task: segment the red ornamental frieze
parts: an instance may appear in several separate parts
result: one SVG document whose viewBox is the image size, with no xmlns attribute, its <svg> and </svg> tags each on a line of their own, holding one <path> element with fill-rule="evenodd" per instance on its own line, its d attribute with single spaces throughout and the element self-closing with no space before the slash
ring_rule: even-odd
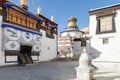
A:
<svg viewBox="0 0 120 80">
<path fill-rule="evenodd" d="M 116 11 L 104 11 L 106 12 L 101 12 L 96 14 L 96 17 L 101 17 L 105 16 L 112 15 L 116 13 Z"/>
</svg>

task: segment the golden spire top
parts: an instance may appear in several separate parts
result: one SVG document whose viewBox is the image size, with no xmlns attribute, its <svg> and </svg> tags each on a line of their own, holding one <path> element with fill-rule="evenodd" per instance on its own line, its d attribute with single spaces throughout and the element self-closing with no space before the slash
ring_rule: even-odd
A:
<svg viewBox="0 0 120 80">
<path fill-rule="evenodd" d="M 54 16 L 51 16 L 51 21 L 55 22 L 54 21 Z"/>
<path fill-rule="evenodd" d="M 26 0 L 20 0 L 20 4 L 21 3 L 20 5 L 26 5 L 27 5 L 27 4 Z"/>
<path fill-rule="evenodd" d="M 41 14 L 41 9 L 42 8 L 38 7 L 37 12 L 39 14 Z"/>
</svg>

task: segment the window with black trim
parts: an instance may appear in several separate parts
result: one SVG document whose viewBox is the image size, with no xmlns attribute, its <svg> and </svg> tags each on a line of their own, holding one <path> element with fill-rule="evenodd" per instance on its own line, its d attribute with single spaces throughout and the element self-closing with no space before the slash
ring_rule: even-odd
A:
<svg viewBox="0 0 120 80">
<path fill-rule="evenodd" d="M 109 43 L 109 39 L 108 38 L 104 38 L 103 40 L 103 44 L 108 44 Z"/>
<path fill-rule="evenodd" d="M 53 28 L 49 26 L 47 26 L 46 31 L 46 36 L 52 38 L 54 38 L 53 32 Z"/>
<path fill-rule="evenodd" d="M 36 24 L 33 23 L 32 25 L 34 26 L 32 27 L 36 26 L 36 31 L 40 32 L 41 23 L 39 22 Z"/>
<path fill-rule="evenodd" d="M 81 41 L 81 47 L 85 47 L 86 45 L 86 41 Z"/>
<path fill-rule="evenodd" d="M 97 18 L 97 28 L 96 33 L 98 34 L 105 33 L 109 33 L 117 31 L 115 29 L 115 19 L 114 21 L 115 14 L 113 14 L 111 15 L 104 16 L 98 17 Z"/>
</svg>

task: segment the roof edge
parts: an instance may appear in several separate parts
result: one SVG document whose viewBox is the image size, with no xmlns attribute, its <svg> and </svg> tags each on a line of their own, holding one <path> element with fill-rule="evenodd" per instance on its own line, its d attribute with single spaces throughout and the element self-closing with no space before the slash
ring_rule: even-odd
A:
<svg viewBox="0 0 120 80">
<path fill-rule="evenodd" d="M 118 3 L 116 4 L 110 5 L 98 8 L 92 9 L 88 12 L 91 14 L 95 14 L 96 12 L 100 12 L 106 10 L 113 10 L 120 9 L 120 3 Z"/>
</svg>

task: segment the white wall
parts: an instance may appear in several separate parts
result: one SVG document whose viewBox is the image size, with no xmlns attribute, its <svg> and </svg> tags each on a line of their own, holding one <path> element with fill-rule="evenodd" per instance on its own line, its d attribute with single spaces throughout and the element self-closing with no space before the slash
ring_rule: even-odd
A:
<svg viewBox="0 0 120 80">
<path fill-rule="evenodd" d="M 96 30 L 97 24 L 96 17 L 95 15 L 91 15 L 90 18 L 90 24 L 89 22 L 90 26 L 90 38 L 91 36 L 90 41 L 90 53 L 91 57 L 95 60 L 93 61 L 100 61 L 115 62 L 120 62 L 120 11 L 117 11 L 115 19 L 116 31 L 115 33 L 110 33 L 100 34 L 96 34 Z M 103 38 L 107 38 L 109 39 L 109 43 L 107 44 L 103 44 Z"/>
<path fill-rule="evenodd" d="M 3 39 L 3 29 L 1 28 L 2 22 L 2 16 L 0 16 L 0 66 L 5 64 L 4 63 L 5 58 L 3 57 L 4 55 L 4 51 L 2 51 L 2 47 Z"/>
<path fill-rule="evenodd" d="M 80 55 L 83 53 L 83 49 L 86 48 L 86 52 L 89 53 L 88 49 L 89 51 L 89 40 L 86 41 L 86 46 L 85 47 L 81 47 L 81 41 L 75 41 L 73 44 L 73 51 L 75 59 L 79 59 Z"/>
<path fill-rule="evenodd" d="M 65 36 L 74 36 L 72 37 L 77 36 L 82 36 L 82 33 L 80 32 L 65 32 L 61 33 L 62 37 Z"/>
<path fill-rule="evenodd" d="M 41 33 L 44 35 L 41 37 L 41 49 L 39 58 L 39 62 L 46 61 L 48 61 L 56 58 L 57 56 L 57 35 L 54 34 L 54 38 L 55 36 L 54 40 L 53 38 L 50 38 L 46 37 L 46 32 L 42 30 L 41 29 Z M 3 28 L 1 28 L 2 21 L 2 17 L 0 15 L 0 66 L 4 65 L 8 65 L 17 64 L 17 62 L 9 63 L 5 63 L 5 60 L 4 51 L 2 51 L 2 50 L 3 44 L 2 46 L 3 42 L 3 35 L 4 37 L 3 32 Z M 7 56 L 6 59 L 8 61 L 17 61 L 17 57 L 15 56 Z M 32 57 L 35 61 L 37 58 L 37 56 L 32 56 Z"/>
<path fill-rule="evenodd" d="M 0 66 L 2 64 L 1 60 L 2 61 L 1 53 L 2 55 L 2 31 L 1 33 L 2 29 L 1 27 L 2 23 L 2 16 L 0 16 Z"/>
<path fill-rule="evenodd" d="M 81 41 L 75 41 L 73 44 L 73 49 L 74 57 L 75 59 L 79 59 L 79 56 L 82 54 L 83 50 L 84 47 L 81 47 Z"/>
<path fill-rule="evenodd" d="M 50 38 L 47 38 L 46 36 L 46 32 L 42 30 L 41 31 L 41 32 L 43 35 L 41 39 L 41 50 L 39 58 L 40 61 L 48 61 L 56 58 L 57 56 L 57 35 L 54 34 L 55 38 L 54 39 Z"/>
</svg>

